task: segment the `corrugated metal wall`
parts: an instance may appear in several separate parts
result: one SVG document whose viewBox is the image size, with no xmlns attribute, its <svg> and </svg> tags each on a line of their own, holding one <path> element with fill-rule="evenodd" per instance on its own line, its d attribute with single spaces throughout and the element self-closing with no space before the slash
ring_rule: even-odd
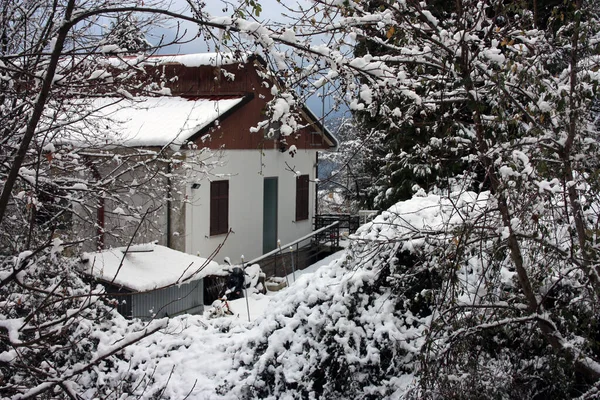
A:
<svg viewBox="0 0 600 400">
<path fill-rule="evenodd" d="M 197 314 L 203 312 L 203 280 L 199 280 L 189 283 L 170 287 L 145 293 L 133 293 L 131 301 L 132 303 L 133 317 L 145 319 L 156 318 L 161 318 L 167 316 L 172 316 L 184 313 Z"/>
</svg>

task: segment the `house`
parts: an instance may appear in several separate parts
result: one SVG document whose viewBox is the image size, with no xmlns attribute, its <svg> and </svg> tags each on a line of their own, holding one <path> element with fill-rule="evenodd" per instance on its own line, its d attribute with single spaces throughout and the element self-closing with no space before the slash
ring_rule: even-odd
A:
<svg viewBox="0 0 600 400">
<path fill-rule="evenodd" d="M 92 253 L 85 253 L 82 259 L 85 273 L 104 285 L 108 293 L 118 302 L 117 309 L 123 316 L 144 319 L 160 318 L 184 313 L 195 314 L 202 313 L 204 309 L 204 277 L 221 273 L 221 269 L 216 262 L 174 250 L 151 243 L 126 247 L 114 248 Z"/>
<path fill-rule="evenodd" d="M 228 256 L 235 262 L 243 255 L 247 261 L 276 248 L 278 240 L 285 244 L 311 232 L 315 207 L 318 152 L 335 148 L 338 142 L 309 109 L 292 101 L 276 104 L 270 111 L 276 114 L 291 104 L 296 115 L 295 121 L 269 123 L 267 104 L 277 92 L 279 83 L 269 72 L 260 57 L 214 54 L 194 54 L 117 60 L 110 61 L 111 75 L 119 73 L 120 63 L 137 62 L 144 68 L 146 81 L 158 89 L 152 97 L 141 93 L 127 93 L 124 99 L 98 98 L 92 102 L 93 113 L 101 123 L 103 130 L 92 132 L 88 126 L 81 128 L 101 143 L 104 158 L 97 152 L 89 152 L 87 164 L 92 166 L 98 182 L 107 180 L 108 171 L 114 172 L 125 157 L 153 158 L 162 163 L 155 174 L 141 177 L 125 169 L 119 175 L 124 196 L 128 196 L 128 209 L 118 202 L 124 197 L 100 199 L 96 204 L 86 204 L 74 231 L 96 238 L 95 248 L 125 245 L 124 240 L 136 233 L 135 243 L 157 240 L 159 244 L 191 254 L 212 258 L 217 250 L 220 258 Z M 140 226 L 126 226 L 125 221 L 132 220 L 142 221 Z M 195 158 L 201 168 L 193 170 Z M 143 185 L 153 188 L 143 193 Z M 80 147 L 90 145 L 81 139 Z"/>
</svg>

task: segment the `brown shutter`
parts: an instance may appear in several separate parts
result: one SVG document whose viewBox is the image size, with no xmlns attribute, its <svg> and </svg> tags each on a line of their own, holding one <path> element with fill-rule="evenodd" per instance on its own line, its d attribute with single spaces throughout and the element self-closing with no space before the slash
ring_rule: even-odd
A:
<svg viewBox="0 0 600 400">
<path fill-rule="evenodd" d="M 210 236 L 227 233 L 229 228 L 228 219 L 228 202 L 229 182 L 225 180 L 226 181 L 215 181 L 211 182 L 210 195 Z"/>
<path fill-rule="evenodd" d="M 296 221 L 306 220 L 309 216 L 309 175 L 302 175 L 296 178 Z"/>
</svg>

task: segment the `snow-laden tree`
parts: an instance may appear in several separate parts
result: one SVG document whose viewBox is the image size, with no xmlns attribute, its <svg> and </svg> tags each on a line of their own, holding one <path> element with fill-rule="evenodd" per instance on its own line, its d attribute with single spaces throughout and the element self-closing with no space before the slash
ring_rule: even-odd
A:
<svg viewBox="0 0 600 400">
<path fill-rule="evenodd" d="M 359 122 L 353 118 L 341 117 L 329 122 L 329 127 L 340 143 L 337 149 L 319 155 L 319 207 L 318 212 L 322 214 L 333 213 L 347 213 L 354 214 L 362 207 L 369 204 L 367 197 L 372 186 L 373 175 L 369 170 L 370 161 L 374 158 L 376 151 L 373 147 L 381 144 L 378 138 L 362 135 Z"/>
<path fill-rule="evenodd" d="M 102 111 L 132 101 L 135 95 L 156 96 L 165 94 L 161 80 L 145 77 L 145 57 L 126 59 L 120 56 L 119 46 L 105 42 L 97 27 L 104 17 L 124 16 L 141 7 L 139 2 L 99 0 L 90 1 L 62 0 L 51 2 L 34 1 L 0 1 L 0 386 L 2 395 L 29 398 L 63 398 L 119 396 L 128 390 L 126 385 L 107 389 L 101 375 L 128 345 L 163 327 L 166 321 L 151 325 L 125 321 L 105 304 L 106 296 L 102 289 L 83 280 L 78 271 L 78 255 L 82 246 L 92 249 L 103 246 L 111 235 L 119 235 L 120 243 L 139 241 L 141 236 L 157 238 L 150 218 L 164 202 L 176 202 L 167 189 L 193 173 L 208 174 L 209 153 L 196 148 L 186 157 L 167 146 L 161 149 L 125 148 L 115 137 L 115 123 Z M 139 15 L 147 23 L 156 23 L 159 16 L 171 13 L 166 6 L 146 0 Z M 107 218 L 117 214 L 124 223 L 118 232 L 107 230 L 97 222 L 100 209 Z M 87 237 L 77 227 L 83 223 L 96 227 Z M 98 97 L 106 101 L 99 106 Z"/>
<path fill-rule="evenodd" d="M 64 0 L 47 6 L 32 0 L 30 13 L 5 1 L 2 17 L 1 95 L 3 188 L 0 198 L 0 223 L 4 232 L 31 226 L 9 220 L 7 212 L 13 198 L 19 199 L 17 185 L 35 183 L 37 166 L 44 162 L 44 136 L 53 126 L 78 118 L 69 107 L 66 120 L 54 112 L 77 90 L 88 90 L 92 80 L 108 77 L 90 54 L 116 49 L 96 47 L 80 32 L 98 16 L 125 12 L 156 13 L 197 22 L 201 34 L 223 49 L 260 52 L 283 85 L 276 85 L 267 115 L 281 122 L 281 133 L 292 134 L 299 125 L 295 107 L 302 98 L 325 87 L 338 90 L 338 99 L 394 128 L 417 126 L 427 140 L 417 142 L 412 150 L 383 155 L 417 174 L 436 174 L 450 159 L 462 162 L 462 170 L 446 179 L 452 191 L 433 204 L 414 198 L 416 206 L 444 208 L 442 224 L 406 223 L 409 215 L 425 216 L 418 207 L 406 215 L 392 208 L 351 250 L 344 269 L 334 273 L 336 282 L 314 296 L 282 304 L 282 316 L 259 326 L 261 335 L 248 340 L 236 372 L 247 386 L 224 385 L 222 390 L 243 390 L 239 396 L 376 397 L 402 390 L 401 375 L 414 374 L 413 395 L 423 397 L 515 397 L 524 396 L 591 397 L 596 393 L 600 374 L 597 319 L 600 291 L 597 236 L 598 206 L 598 171 L 597 104 L 599 27 L 597 0 L 581 0 L 563 4 L 460 0 L 445 8 L 436 2 L 320 0 L 286 7 L 294 20 L 283 25 L 263 23 L 255 18 L 265 6 L 254 0 L 225 6 L 228 16 L 207 15 L 203 2 L 191 2 L 192 16 L 180 15 L 149 4 Z M 67 364 L 35 384 L 69 393 L 74 370 Z M 12 332 L 28 326 L 13 316 L 3 321 L 3 338 L 8 347 L 22 345 Z M 18 285 L 26 264 L 13 262 L 5 269 L 8 282 Z M 381 49 L 377 54 L 354 55 L 357 40 L 370 40 Z M 122 82 L 119 78 L 106 87 L 117 94 Z M 27 394 L 32 386 L 19 387 L 15 378 L 14 391 Z M 65 55 L 79 64 L 65 68 Z M 18 363 L 18 358 L 6 356 L 2 363 Z M 47 349 L 33 347 L 32 358 Z M 467 187 L 488 192 L 470 194 Z M 43 234 L 34 244 L 43 248 Z M 75 191 L 83 186 L 63 185 Z M 33 157 L 38 163 L 25 165 Z"/>
<path fill-rule="evenodd" d="M 351 109 L 368 112 L 391 127 L 401 127 L 426 121 L 414 132 L 428 138 L 409 151 L 388 155 L 416 174 L 438 172 L 449 160 L 462 162 L 462 170 L 446 179 L 448 189 L 459 192 L 471 188 L 490 191 L 481 213 L 463 218 L 460 226 L 444 226 L 418 231 L 424 240 L 435 240 L 437 245 L 421 247 L 416 265 L 443 276 L 440 290 L 433 292 L 435 308 L 422 354 L 420 396 L 472 396 L 478 389 L 506 398 L 522 393 L 559 396 L 593 395 L 600 373 L 600 355 L 596 344 L 599 285 L 596 236 L 598 214 L 597 189 L 598 138 L 594 110 L 598 80 L 598 1 L 579 1 L 566 5 L 506 3 L 493 1 L 459 1 L 441 9 L 435 2 L 397 1 L 317 1 L 313 10 L 299 9 L 300 21 L 276 32 L 263 25 L 236 17 L 222 21 L 263 47 L 266 58 L 282 68 L 282 79 L 310 91 L 330 81 L 342 89 Z M 296 98 L 282 91 L 273 103 L 272 115 L 290 127 L 295 123 L 289 106 Z M 351 49 L 358 38 L 369 40 L 381 48 L 380 53 L 354 57 Z M 286 384 L 265 380 L 268 393 L 277 394 Z M 311 42 L 311 34 L 329 35 L 322 45 Z M 257 349 L 257 358 L 270 352 L 268 345 Z M 349 289 L 344 295 L 359 299 L 360 291 Z M 511 349 L 503 351 L 488 342 L 503 343 Z M 364 263 L 356 262 L 352 268 L 362 272 Z M 386 238 L 391 243 L 402 239 L 392 234 Z M 284 375 L 279 382 L 294 383 Z M 505 280 L 507 270 L 515 279 Z M 565 378 L 551 382 L 552 375 Z"/>
<path fill-rule="evenodd" d="M 56 238 L 46 247 L 21 253 L 16 257 L 2 256 L 0 263 L 0 310 L 1 314 L 0 369 L 2 396 L 6 398 L 39 399 L 108 397 L 129 392 L 131 382 L 105 381 L 104 374 L 108 367 L 118 360 L 124 349 L 167 325 L 167 320 L 162 320 L 145 323 L 127 321 L 117 313 L 115 308 L 99 300 L 105 297 L 103 286 L 93 286 L 81 279 L 78 273 L 78 259 L 63 258 L 60 254 L 63 250 L 61 240 Z"/>
</svg>

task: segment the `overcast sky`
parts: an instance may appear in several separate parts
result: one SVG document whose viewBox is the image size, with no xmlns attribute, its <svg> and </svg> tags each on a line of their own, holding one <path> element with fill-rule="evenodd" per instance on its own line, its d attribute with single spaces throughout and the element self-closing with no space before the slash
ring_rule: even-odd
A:
<svg viewBox="0 0 600 400">
<path fill-rule="evenodd" d="M 263 23 L 270 21 L 284 22 L 285 18 L 282 15 L 285 9 L 275 0 L 260 0 L 262 7 L 262 11 L 259 18 Z M 201 52 L 205 52 L 209 50 L 204 41 L 199 38 L 191 42 L 179 45 L 168 46 L 161 50 L 160 54 L 187 54 Z M 232 11 L 231 7 L 224 12 L 224 10 L 227 6 L 222 0 L 203 0 L 207 3 L 204 11 L 214 16 L 221 16 L 225 15 L 230 16 Z M 171 26 L 160 29 L 153 33 L 155 37 L 150 38 L 150 42 L 156 42 L 160 39 L 160 35 L 165 35 L 165 42 L 169 39 L 173 39 L 177 28 L 174 23 Z M 188 32 L 186 37 L 190 39 L 194 37 L 198 31 L 197 27 L 193 23 L 182 21 L 180 25 L 180 31 L 184 30 Z M 173 0 L 171 9 L 189 14 L 189 6 L 185 0 Z M 295 4 L 297 0 L 282 0 L 283 3 L 291 4 Z"/>
</svg>

